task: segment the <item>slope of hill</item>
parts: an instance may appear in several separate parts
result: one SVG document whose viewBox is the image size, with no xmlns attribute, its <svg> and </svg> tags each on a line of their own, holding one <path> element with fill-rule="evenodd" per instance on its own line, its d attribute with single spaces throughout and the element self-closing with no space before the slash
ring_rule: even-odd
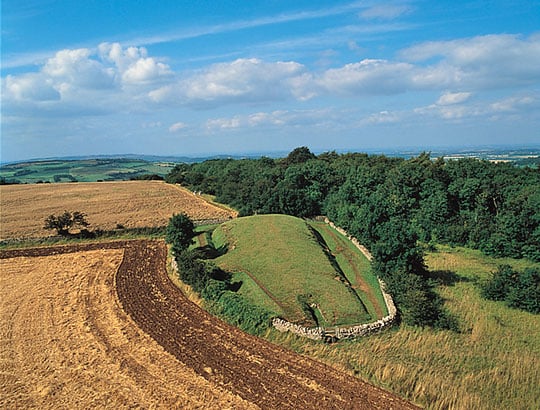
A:
<svg viewBox="0 0 540 410">
<path fill-rule="evenodd" d="M 228 246 L 228 252 L 216 259 L 217 264 L 224 269 L 233 273 L 233 280 L 241 284 L 239 293 L 256 305 L 262 306 L 291 321 L 304 323 L 311 325 L 331 326 L 367 322 L 375 316 L 368 310 L 356 286 L 350 282 L 334 256 L 322 238 L 304 220 L 294 217 L 282 215 L 260 215 L 232 220 L 222 225 L 214 231 L 212 238 L 216 247 Z"/>
</svg>

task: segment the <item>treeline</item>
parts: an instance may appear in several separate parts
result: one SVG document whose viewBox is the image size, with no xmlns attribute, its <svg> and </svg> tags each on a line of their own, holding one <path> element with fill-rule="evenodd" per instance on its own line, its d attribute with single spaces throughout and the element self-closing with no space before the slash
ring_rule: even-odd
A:
<svg viewBox="0 0 540 410">
<path fill-rule="evenodd" d="M 167 182 L 183 184 L 191 189 L 215 195 L 217 201 L 231 205 L 243 215 L 259 213 L 281 213 L 304 217 L 324 214 L 372 249 L 375 270 L 386 282 L 397 301 L 405 319 L 411 323 L 448 327 L 448 318 L 440 308 L 442 304 L 434 294 L 425 270 L 421 244 L 442 243 L 472 247 L 494 256 L 525 257 L 540 262 L 540 173 L 537 169 L 516 167 L 510 164 L 468 159 L 446 161 L 442 158 L 432 160 L 427 152 L 410 159 L 392 158 L 381 155 L 324 153 L 316 156 L 304 146 L 292 151 L 286 158 L 278 159 L 267 158 L 238 160 L 220 159 L 191 164 L 178 164 L 166 177 Z M 426 300 L 422 305 L 414 300 Z"/>
</svg>

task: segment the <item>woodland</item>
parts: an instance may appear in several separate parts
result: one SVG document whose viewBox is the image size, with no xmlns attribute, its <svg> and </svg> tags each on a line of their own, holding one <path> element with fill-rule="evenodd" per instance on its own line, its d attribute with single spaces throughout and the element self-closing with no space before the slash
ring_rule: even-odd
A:
<svg viewBox="0 0 540 410">
<path fill-rule="evenodd" d="M 517 166 L 513 164 L 467 158 L 447 161 L 442 157 L 433 160 L 428 152 L 408 159 L 358 153 L 339 154 L 331 151 L 316 156 L 306 147 L 299 147 L 290 152 L 287 157 L 278 159 L 263 157 L 256 159 L 215 159 L 193 164 L 178 163 L 166 177 L 166 181 L 188 187 L 192 190 L 214 195 L 216 201 L 238 209 L 240 216 L 277 213 L 309 218 L 324 214 L 372 250 L 374 270 L 385 282 L 406 324 L 459 330 L 459 323 L 444 309 L 443 302 L 434 290 L 435 284 L 424 262 L 424 251 L 435 249 L 435 245 L 466 246 L 496 257 L 525 258 L 540 262 L 540 168 Z M 534 312 L 540 298 L 540 272 L 526 272 L 526 280 L 518 280 L 524 273 L 514 272 L 515 282 L 523 285 L 519 298 L 527 297 L 530 301 L 517 307 Z M 500 275 L 493 273 L 493 281 L 500 281 Z M 483 282 L 485 290 L 494 284 Z M 487 297 L 493 294 L 489 290 L 482 293 Z"/>
</svg>

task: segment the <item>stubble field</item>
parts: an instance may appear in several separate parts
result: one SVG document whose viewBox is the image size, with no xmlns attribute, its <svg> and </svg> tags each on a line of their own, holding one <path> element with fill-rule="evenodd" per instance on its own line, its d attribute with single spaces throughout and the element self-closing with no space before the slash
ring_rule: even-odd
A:
<svg viewBox="0 0 540 410">
<path fill-rule="evenodd" d="M 46 237 L 54 233 L 43 229 L 44 221 L 50 214 L 59 215 L 66 210 L 84 212 L 90 225 L 89 229 L 113 230 L 120 226 L 127 228 L 140 228 L 165 226 L 173 213 L 185 212 L 192 220 L 225 219 L 236 216 L 235 212 L 215 206 L 206 201 L 201 197 L 181 187 L 159 181 L 128 181 L 122 182 L 38 184 L 0 186 L 0 240 L 15 238 Z"/>
<path fill-rule="evenodd" d="M 114 287 L 115 275 L 123 260 L 124 250 L 119 243 L 116 249 L 99 249 L 67 253 L 58 250 L 42 248 L 42 256 L 22 256 L 0 260 L 1 267 L 0 284 L 0 409 L 113 408 L 192 408 L 207 409 L 224 408 L 244 409 L 256 408 L 240 398 L 198 375 L 190 368 L 177 360 L 137 326 L 123 310 L 118 301 Z"/>
</svg>

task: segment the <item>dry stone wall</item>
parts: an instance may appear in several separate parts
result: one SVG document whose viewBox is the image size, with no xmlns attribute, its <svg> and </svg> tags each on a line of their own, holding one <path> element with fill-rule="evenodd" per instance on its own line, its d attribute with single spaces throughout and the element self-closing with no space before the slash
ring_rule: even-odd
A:
<svg viewBox="0 0 540 410">
<path fill-rule="evenodd" d="M 396 320 L 397 311 L 392 298 L 385 290 L 385 283 L 380 279 L 378 279 L 381 290 L 388 313 L 385 317 L 374 322 L 345 327 L 339 327 L 328 329 L 317 327 L 310 328 L 292 323 L 280 318 L 273 319 L 273 326 L 278 330 L 282 332 L 288 331 L 301 336 L 316 340 L 332 340 L 349 339 L 368 335 L 382 330 L 391 326 Z M 372 256 L 366 247 L 360 244 L 356 238 L 351 236 L 343 229 L 337 226 L 327 218 L 325 216 L 324 221 L 340 233 L 345 236 L 365 255 L 368 260 L 372 261 Z"/>
</svg>

